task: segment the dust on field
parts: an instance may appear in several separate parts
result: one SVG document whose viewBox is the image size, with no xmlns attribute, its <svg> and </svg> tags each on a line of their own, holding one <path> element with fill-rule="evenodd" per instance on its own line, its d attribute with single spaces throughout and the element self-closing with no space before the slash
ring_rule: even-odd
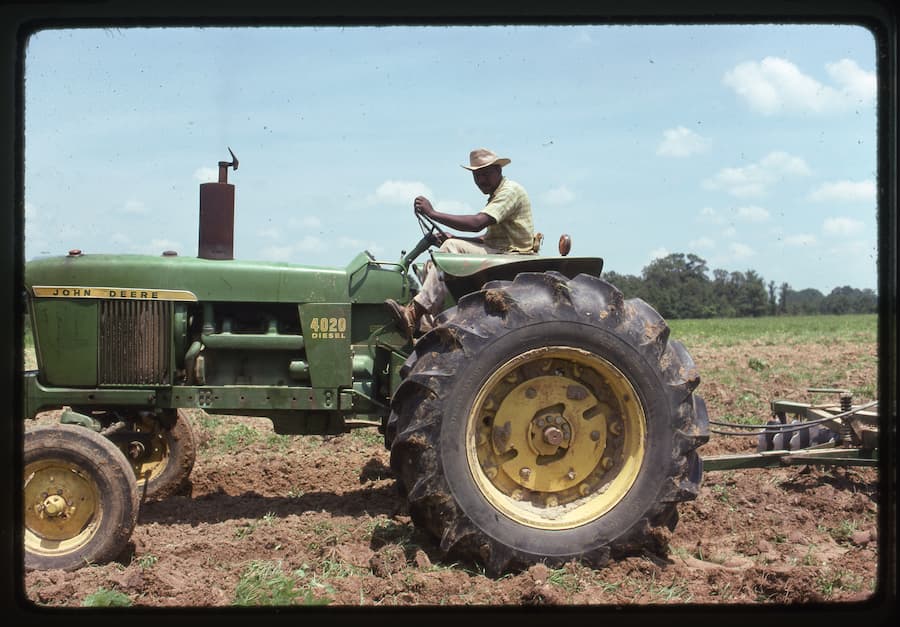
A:
<svg viewBox="0 0 900 627">
<path fill-rule="evenodd" d="M 165 501 L 144 503 L 128 552 L 114 563 L 87 566 L 75 572 L 50 571 L 24 573 L 26 599 L 35 605 L 79 607 L 102 591 L 113 591 L 134 607 L 212 607 L 273 604 L 348 606 L 727 604 L 801 604 L 860 601 L 873 595 L 878 577 L 878 469 L 796 466 L 765 470 L 707 472 L 698 499 L 680 506 L 679 526 L 666 536 L 669 557 L 632 557 L 595 570 L 573 562 L 555 570 L 539 565 L 524 572 L 490 580 L 476 566 L 442 560 L 436 542 L 414 529 L 389 468 L 389 456 L 374 429 L 335 436 L 277 437 L 267 419 L 212 416 L 192 412 L 201 445 L 189 488 Z M 874 389 L 877 364 L 874 346 L 842 346 L 841 359 L 855 367 L 832 363 L 833 350 L 803 354 L 804 367 L 831 379 L 802 382 L 780 365 L 798 361 L 797 349 L 743 344 L 725 348 L 690 350 L 703 378 L 698 392 L 706 399 L 711 417 L 756 415 L 756 422 L 767 420 L 767 402 L 777 397 L 803 401 L 805 384 Z M 754 438 L 712 435 L 701 455 L 756 451 Z M 734 364 L 748 364 L 736 376 L 716 378 Z M 58 420 L 58 414 L 41 414 L 38 421 Z"/>
</svg>

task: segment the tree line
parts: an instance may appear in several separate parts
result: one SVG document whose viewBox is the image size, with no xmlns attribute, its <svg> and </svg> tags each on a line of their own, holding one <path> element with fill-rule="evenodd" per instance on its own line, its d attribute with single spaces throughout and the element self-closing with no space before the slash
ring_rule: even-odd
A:
<svg viewBox="0 0 900 627">
<path fill-rule="evenodd" d="M 848 286 L 834 288 L 827 296 L 812 287 L 796 291 L 787 283 L 767 282 L 755 270 L 737 273 L 715 268 L 710 275 L 706 260 L 694 254 L 674 253 L 653 261 L 642 269 L 641 276 L 622 274 L 611 271 L 604 272 L 603 277 L 622 291 L 626 298 L 638 297 L 651 304 L 665 319 L 729 317 L 756 317 L 770 315 L 794 315 L 878 313 L 877 293 L 870 289 L 858 289 Z"/>
</svg>

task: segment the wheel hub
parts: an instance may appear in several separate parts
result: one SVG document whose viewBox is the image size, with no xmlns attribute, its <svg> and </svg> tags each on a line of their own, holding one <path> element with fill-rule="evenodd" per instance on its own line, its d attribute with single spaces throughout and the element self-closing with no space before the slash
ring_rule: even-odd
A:
<svg viewBox="0 0 900 627">
<path fill-rule="evenodd" d="M 26 469 L 26 480 L 24 488 L 25 506 L 25 529 L 41 541 L 69 541 L 79 536 L 99 510 L 99 496 L 94 485 L 75 468 L 63 462 L 52 461 L 39 464 L 29 465 Z"/>
<path fill-rule="evenodd" d="M 596 355 L 571 347 L 548 347 L 530 351 L 513 359 L 495 372 L 482 388 L 473 406 L 469 424 L 473 447 L 469 447 L 470 466 L 485 496 L 501 511 L 534 526 L 553 528 L 575 526 L 600 515 L 624 496 L 636 476 L 643 458 L 644 414 L 630 383 L 615 367 Z"/>
<path fill-rule="evenodd" d="M 64 514 L 68 506 L 68 504 L 64 498 L 60 495 L 49 495 L 44 500 L 41 506 L 45 515 L 51 517 L 60 516 Z"/>
</svg>

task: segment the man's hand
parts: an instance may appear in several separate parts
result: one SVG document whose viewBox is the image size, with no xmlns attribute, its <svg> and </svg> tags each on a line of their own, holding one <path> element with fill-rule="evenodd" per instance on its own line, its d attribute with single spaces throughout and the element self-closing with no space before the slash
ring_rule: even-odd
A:
<svg viewBox="0 0 900 627">
<path fill-rule="evenodd" d="M 433 232 L 432 237 L 434 245 L 440 247 L 446 240 L 451 238 L 453 236 L 439 229 L 437 229 Z"/>
<path fill-rule="evenodd" d="M 422 214 L 431 219 L 434 219 L 434 215 L 435 211 L 430 201 L 423 196 L 417 196 L 414 201 L 414 212 Z"/>
</svg>

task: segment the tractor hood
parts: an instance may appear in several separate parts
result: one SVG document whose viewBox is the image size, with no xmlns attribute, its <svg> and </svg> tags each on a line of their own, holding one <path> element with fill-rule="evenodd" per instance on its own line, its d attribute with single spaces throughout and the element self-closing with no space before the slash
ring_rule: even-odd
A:
<svg viewBox="0 0 900 627">
<path fill-rule="evenodd" d="M 29 261 L 25 266 L 25 287 L 34 296 L 38 290 L 43 295 L 63 295 L 61 290 L 68 290 L 67 297 L 97 297 L 104 289 L 136 294 L 131 298 L 139 298 L 141 293 L 164 292 L 178 300 L 265 302 L 342 302 L 348 299 L 348 275 L 345 269 L 299 266 L 277 262 L 221 260 L 173 256 L 82 254 L 73 251 L 70 255 Z M 91 290 L 86 296 L 83 290 Z"/>
</svg>

